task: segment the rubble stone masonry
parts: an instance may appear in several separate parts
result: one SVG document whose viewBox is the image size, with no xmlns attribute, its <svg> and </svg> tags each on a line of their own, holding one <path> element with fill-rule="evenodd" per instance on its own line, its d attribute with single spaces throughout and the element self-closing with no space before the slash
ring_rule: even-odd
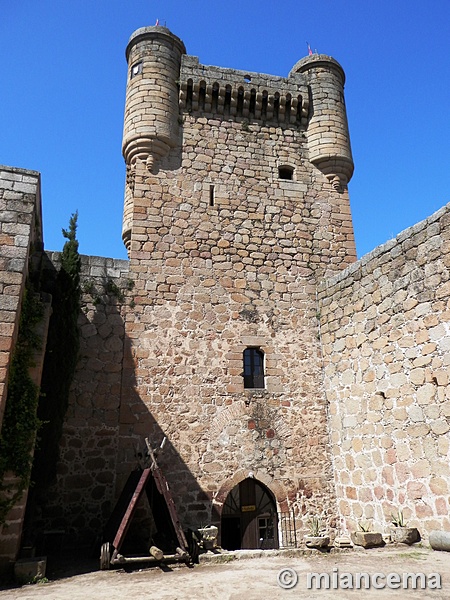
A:
<svg viewBox="0 0 450 600">
<path fill-rule="evenodd" d="M 146 436 L 155 447 L 166 437 L 168 442 L 158 460 L 169 483 L 183 528 L 219 524 L 228 492 L 249 477 L 261 482 L 273 496 L 277 512 L 293 511 L 299 541 L 310 516 L 323 515 L 330 530 L 353 529 L 362 520 L 385 532 L 392 513 L 402 509 L 407 520 L 425 535 L 433 528 L 450 530 L 450 396 L 447 378 L 450 360 L 450 205 L 357 262 L 347 186 L 354 170 L 344 100 L 344 72 L 334 58 L 316 54 L 299 60 L 286 78 L 203 65 L 186 53 L 183 42 L 163 26 L 137 29 L 127 45 L 128 76 L 123 141 L 126 176 L 123 235 L 130 261 L 93 257 L 82 257 L 83 308 L 79 321 L 82 346 L 61 441 L 57 480 L 34 514 L 35 531 L 61 531 L 70 548 L 97 541 L 131 470 L 136 467 Z M 38 173 L 0 168 L 0 423 L 6 389 L 8 364 L 15 337 L 32 230 L 40 220 Z M 264 383 L 256 388 L 244 387 L 243 354 L 247 348 L 257 349 L 264 358 Z M 57 253 L 42 256 L 51 270 L 59 263 Z"/>
<path fill-rule="evenodd" d="M 28 260 L 34 249 L 32 246 L 36 240 L 41 242 L 41 214 L 40 177 L 39 173 L 22 169 L 0 166 L 0 325 L 0 428 L 2 421 L 6 399 L 9 364 L 18 329 L 21 301 L 28 269 Z"/>
<path fill-rule="evenodd" d="M 272 490 L 283 507 L 296 505 L 300 513 L 316 512 L 319 506 L 333 514 L 330 462 L 327 450 L 326 413 L 321 382 L 320 355 L 316 309 L 316 273 L 329 266 L 328 248 L 335 240 L 330 232 L 327 210 L 312 182 L 306 184 L 307 170 L 299 182 L 281 182 L 270 176 L 286 137 L 294 137 L 292 132 L 259 130 L 244 134 L 240 126 L 218 124 L 204 119 L 185 125 L 184 171 L 145 176 L 143 186 L 137 178 L 135 208 L 130 258 L 130 274 L 134 279 L 134 310 L 126 313 L 126 333 L 132 354 L 126 359 L 122 403 L 119 469 L 127 473 L 134 460 L 133 448 L 147 434 L 157 443 L 166 435 L 173 449 L 161 458 L 182 518 L 196 527 L 214 520 L 211 501 L 220 509 L 231 481 L 236 483 L 252 472 Z M 266 389 L 244 391 L 243 352 L 246 347 L 259 347 L 265 354 Z M 222 137 L 227 148 L 226 160 L 207 149 Z M 214 176 L 204 165 L 216 162 L 220 167 Z M 258 151 L 257 137 L 267 140 L 266 149 Z M 214 186 L 215 206 L 209 206 L 210 188 Z M 255 147 L 245 150 L 253 138 Z"/>
<path fill-rule="evenodd" d="M 339 510 L 344 524 L 351 529 L 360 521 L 372 522 L 377 530 L 385 531 L 392 514 L 401 509 L 411 526 L 416 526 L 425 537 L 433 529 L 450 530 L 449 506 L 450 498 L 450 409 L 449 376 L 450 352 L 450 204 L 426 220 L 406 230 L 341 273 L 324 282 L 318 291 L 326 395 L 329 408 L 329 429 Z"/>
<path fill-rule="evenodd" d="M 45 539 L 46 531 L 59 531 L 63 537 L 62 545 L 64 550 L 74 546 L 89 547 L 100 534 L 115 504 L 115 484 L 118 447 L 118 419 L 121 389 L 124 337 L 124 324 L 123 315 L 126 292 L 129 286 L 128 261 L 94 256 L 82 256 L 81 281 L 83 307 L 79 318 L 80 344 L 79 357 L 60 443 L 60 457 L 57 469 L 57 479 L 44 498 L 39 499 L 34 517 L 34 528 L 37 533 L 39 546 L 45 550 L 56 540 Z M 59 269 L 59 253 L 47 253 L 47 267 Z"/>
<path fill-rule="evenodd" d="M 276 498 L 278 510 L 294 509 L 301 529 L 311 514 L 323 513 L 332 525 L 336 516 L 320 358 L 315 286 L 324 273 L 338 271 L 355 260 L 355 249 L 345 177 L 339 186 L 309 161 L 307 124 L 312 102 L 318 115 L 327 95 L 321 88 L 320 101 L 307 91 L 312 74 L 295 72 L 286 79 L 200 65 L 195 57 L 179 57 L 180 45 L 165 28 L 147 28 L 133 35 L 128 48 L 130 68 L 124 135 L 124 152 L 129 172 L 125 201 L 124 237 L 129 251 L 135 309 L 125 311 L 126 340 L 120 422 L 119 482 L 123 482 L 135 462 L 135 448 L 148 435 L 155 445 L 166 435 L 168 442 L 161 460 L 183 523 L 194 527 L 217 523 L 228 491 L 250 475 L 265 484 Z M 338 91 L 344 85 L 340 66 L 327 56 L 309 65 L 329 93 L 327 114 L 321 120 L 343 122 L 340 132 L 347 129 Z M 244 389 L 243 352 L 248 347 L 262 350 L 265 362 L 265 389 Z M 180 72 L 180 112 L 171 126 L 173 103 L 165 104 L 164 78 L 154 81 L 155 54 L 160 59 L 156 66 L 164 72 L 178 61 Z M 326 125 L 314 133 L 313 148 L 322 134 L 339 156 L 338 144 L 333 145 L 333 127 Z M 296 96 L 295 111 L 287 113 L 285 98 Z M 347 135 L 347 163 L 352 162 Z M 239 89 L 249 79 L 248 93 Z M 300 88 L 306 101 L 296 99 Z M 265 114 L 262 98 L 267 91 Z M 287 166 L 290 178 L 281 172 Z"/>
<path fill-rule="evenodd" d="M 40 185 L 40 174 L 34 171 L 4 166 L 0 166 L 0 430 L 2 424 L 7 395 L 8 374 L 17 337 L 20 319 L 22 299 L 31 264 L 35 258 L 39 258 L 42 247 L 42 228 Z M 22 497 L 8 513 L 4 524 L 0 525 L 0 571 L 4 561 L 17 556 L 20 547 L 23 519 L 28 495 L 24 493 Z M 40 384 L 40 368 L 35 368 L 36 373 L 31 373 L 35 382 Z M 7 473 L 4 480 L 14 484 L 15 480 Z"/>
</svg>

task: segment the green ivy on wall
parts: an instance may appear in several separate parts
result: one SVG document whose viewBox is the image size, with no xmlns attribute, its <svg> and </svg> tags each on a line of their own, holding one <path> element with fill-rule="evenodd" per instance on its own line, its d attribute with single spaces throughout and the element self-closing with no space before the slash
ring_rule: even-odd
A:
<svg viewBox="0 0 450 600">
<path fill-rule="evenodd" d="M 81 263 L 76 236 L 78 213 L 74 212 L 70 219 L 68 230 L 61 230 L 66 239 L 61 256 L 61 265 L 55 281 L 48 287 L 45 281 L 44 288 L 52 294 L 52 315 L 50 320 L 41 386 L 41 397 L 39 403 L 38 416 L 44 424 L 39 433 L 40 439 L 35 455 L 32 477 L 37 490 L 45 490 L 56 477 L 56 467 L 59 454 L 59 445 L 64 419 L 68 405 L 70 388 L 72 383 L 78 358 L 79 344 L 78 318 L 81 310 L 81 300 L 80 277 Z"/>
<path fill-rule="evenodd" d="M 0 524 L 4 523 L 7 514 L 29 485 L 32 465 L 32 453 L 37 431 L 42 423 L 37 416 L 38 394 L 39 390 L 30 377 L 29 371 L 33 364 L 33 354 L 40 346 L 40 339 L 34 329 L 43 316 L 43 306 L 31 287 L 28 283 L 23 297 L 18 337 L 11 361 L 9 373 L 7 398 L 0 438 Z M 5 483 L 4 478 L 9 471 L 19 480 L 11 484 Z"/>
</svg>

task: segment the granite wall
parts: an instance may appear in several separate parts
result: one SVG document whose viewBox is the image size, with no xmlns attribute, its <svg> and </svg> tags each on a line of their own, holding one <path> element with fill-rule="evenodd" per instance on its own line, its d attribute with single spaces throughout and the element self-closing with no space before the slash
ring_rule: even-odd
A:
<svg viewBox="0 0 450 600">
<path fill-rule="evenodd" d="M 344 527 L 354 528 L 358 521 L 371 521 L 376 529 L 384 531 L 389 524 L 391 515 L 401 509 L 407 521 L 426 536 L 431 529 L 450 529 L 449 509 L 450 493 L 450 394 L 448 371 L 450 362 L 450 205 L 424 220 L 364 257 L 341 273 L 323 282 L 318 293 L 326 396 L 329 409 L 329 430 L 339 511 Z"/>
</svg>

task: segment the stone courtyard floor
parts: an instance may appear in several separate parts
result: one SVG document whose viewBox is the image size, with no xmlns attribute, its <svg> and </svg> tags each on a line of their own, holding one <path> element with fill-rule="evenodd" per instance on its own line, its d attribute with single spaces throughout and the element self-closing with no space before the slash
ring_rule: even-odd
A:
<svg viewBox="0 0 450 600">
<path fill-rule="evenodd" d="M 77 565 L 73 564 L 54 575 L 57 579 L 44 583 L 0 590 L 0 600 L 126 600 L 130 598 L 142 600 L 278 600 L 328 598 L 399 598 L 450 599 L 450 553 L 433 551 L 426 548 L 401 546 L 390 546 L 382 549 L 354 550 L 325 554 L 296 551 L 244 551 L 214 555 L 210 553 L 202 556 L 200 564 L 190 568 L 184 565 L 176 565 L 164 571 L 157 567 L 130 570 L 116 569 L 109 571 L 92 570 L 98 567 L 94 563 L 79 565 L 78 570 L 89 571 L 76 575 L 70 575 L 71 571 L 76 573 Z M 404 589 L 400 578 L 405 573 L 423 573 L 427 584 L 431 573 L 440 573 L 442 589 L 422 589 L 418 580 L 418 589 Z M 342 583 L 349 583 L 348 574 L 364 573 L 370 576 L 371 589 L 360 589 L 343 589 Z M 330 575 L 330 589 L 307 588 L 307 575 L 310 571 Z M 278 582 L 279 574 L 284 569 L 294 570 L 299 582 L 291 589 L 283 589 Z M 390 573 L 399 573 L 399 580 L 394 576 L 389 585 L 400 585 L 393 589 L 387 585 L 385 577 L 376 576 L 377 572 L 386 576 Z M 294 575 L 291 570 L 279 576 L 285 585 L 289 585 Z M 377 589 L 374 585 L 385 585 L 384 589 Z"/>
</svg>

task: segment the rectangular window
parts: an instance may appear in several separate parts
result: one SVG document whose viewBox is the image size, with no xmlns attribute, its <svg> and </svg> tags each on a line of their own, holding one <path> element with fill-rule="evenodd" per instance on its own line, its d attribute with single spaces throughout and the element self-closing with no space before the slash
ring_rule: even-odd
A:
<svg viewBox="0 0 450 600">
<path fill-rule="evenodd" d="M 259 540 L 274 540 L 274 530 L 273 517 L 259 517 L 258 520 Z"/>
<path fill-rule="evenodd" d="M 244 388 L 254 388 L 263 389 L 265 388 L 264 375 L 264 354 L 259 348 L 246 348 L 243 353 L 244 381 Z"/>
<path fill-rule="evenodd" d="M 281 179 L 288 180 L 292 180 L 294 171 L 293 167 L 289 166 L 280 166 L 278 170 L 280 180 Z"/>
<path fill-rule="evenodd" d="M 130 77 L 131 79 L 138 75 L 142 73 L 143 66 L 143 62 L 141 61 L 139 62 L 134 64 L 131 68 Z"/>
</svg>

